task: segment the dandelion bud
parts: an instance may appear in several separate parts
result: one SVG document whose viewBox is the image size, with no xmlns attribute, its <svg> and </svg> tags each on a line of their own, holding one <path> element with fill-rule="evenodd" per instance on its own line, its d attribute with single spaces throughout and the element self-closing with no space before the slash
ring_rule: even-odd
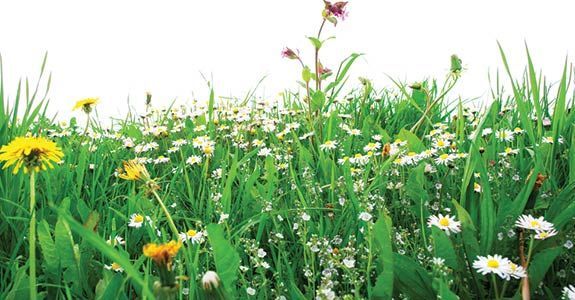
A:
<svg viewBox="0 0 575 300">
<path fill-rule="evenodd" d="M 294 59 L 299 59 L 299 58 L 298 54 L 291 49 L 287 47 L 282 51 L 282 53 L 281 54 L 283 58 Z"/>
<path fill-rule="evenodd" d="M 421 83 L 417 82 L 414 83 L 409 86 L 409 87 L 414 90 L 420 90 L 422 87 Z"/>
<path fill-rule="evenodd" d="M 146 106 L 150 106 L 151 104 L 152 94 L 150 92 L 146 92 L 146 103 L 145 101 Z"/>
<path fill-rule="evenodd" d="M 450 71 L 455 74 L 459 74 L 462 70 L 462 60 L 455 54 L 451 56 L 451 67 Z"/>
<path fill-rule="evenodd" d="M 202 280 L 202 285 L 204 290 L 208 292 L 210 292 L 216 289 L 220 286 L 220 279 L 216 272 L 212 271 L 208 271 L 203 275 Z"/>
</svg>

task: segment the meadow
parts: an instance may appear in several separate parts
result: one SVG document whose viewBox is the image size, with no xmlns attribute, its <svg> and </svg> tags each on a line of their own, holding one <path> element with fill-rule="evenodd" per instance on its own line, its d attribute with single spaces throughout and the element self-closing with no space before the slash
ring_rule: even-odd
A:
<svg viewBox="0 0 575 300">
<path fill-rule="evenodd" d="M 281 54 L 302 69 L 301 90 L 284 92 L 273 100 L 256 97 L 254 92 L 236 99 L 219 98 L 209 83 L 210 98 L 187 106 L 174 104 L 163 107 L 151 94 L 141 96 L 141 114 L 132 113 L 102 122 L 97 116 L 98 98 L 71 100 L 69 109 L 76 109 L 76 117 L 58 122 L 46 114 L 51 79 L 45 75 L 45 59 L 37 83 L 21 82 L 13 94 L 0 82 L 0 173 L 0 299 L 520 299 L 575 299 L 575 275 L 573 250 L 575 206 L 575 155 L 573 68 L 566 61 L 560 81 L 550 83 L 535 67 L 526 47 L 527 61 L 522 78 L 513 78 L 501 46 L 503 72 L 493 74 L 490 101 L 481 105 L 453 97 L 449 93 L 466 71 L 456 55 L 445 61 L 450 70 L 443 79 L 407 83 L 396 81 L 394 87 L 378 89 L 367 78 L 350 78 L 348 72 L 360 54 L 347 55 L 335 72 L 322 66 L 319 53 L 329 39 L 321 40 L 322 28 L 343 20 L 346 4 L 326 2 L 318 35 L 310 38 L 313 59 L 307 65 L 299 52 L 286 48 Z"/>
</svg>

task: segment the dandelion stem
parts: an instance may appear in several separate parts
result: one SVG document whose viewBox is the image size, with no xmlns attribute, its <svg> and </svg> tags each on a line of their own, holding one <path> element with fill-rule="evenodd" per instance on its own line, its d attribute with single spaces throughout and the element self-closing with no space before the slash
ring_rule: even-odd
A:
<svg viewBox="0 0 575 300">
<path fill-rule="evenodd" d="M 35 174 L 34 170 L 30 170 L 30 213 L 31 215 L 29 227 L 29 287 L 30 299 L 34 300 L 37 298 L 36 275 L 36 214 L 35 205 L 36 207 L 35 192 Z"/>
<path fill-rule="evenodd" d="M 175 236 L 177 238 L 179 234 L 177 229 L 172 218 L 170 213 L 169 213 L 162 200 L 154 189 L 152 192 L 159 204 L 163 211 L 165 215 L 168 220 L 169 225 Z"/>
</svg>

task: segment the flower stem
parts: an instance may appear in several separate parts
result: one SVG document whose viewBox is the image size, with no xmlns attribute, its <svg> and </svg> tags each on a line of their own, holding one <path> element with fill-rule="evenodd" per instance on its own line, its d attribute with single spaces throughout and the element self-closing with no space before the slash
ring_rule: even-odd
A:
<svg viewBox="0 0 575 300">
<path fill-rule="evenodd" d="M 30 299 L 33 300 L 37 299 L 36 260 L 36 212 L 35 208 L 36 204 L 35 193 L 35 174 L 34 170 L 30 170 L 30 215 L 31 215 L 29 227 L 29 291 Z"/>
<path fill-rule="evenodd" d="M 495 274 L 491 274 L 491 277 L 494 289 L 495 297 L 497 299 L 501 299 L 499 293 L 496 279 Z"/>
<path fill-rule="evenodd" d="M 179 233 L 175 225 L 170 213 L 169 213 L 162 200 L 154 189 L 152 192 L 158 202 L 164 213 L 167 219 L 171 229 L 173 232 L 176 238 L 178 238 L 179 234 Z"/>
</svg>

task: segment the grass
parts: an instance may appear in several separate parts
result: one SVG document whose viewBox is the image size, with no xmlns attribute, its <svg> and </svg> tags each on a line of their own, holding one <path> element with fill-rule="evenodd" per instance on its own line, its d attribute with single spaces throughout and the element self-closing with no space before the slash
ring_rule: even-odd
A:
<svg viewBox="0 0 575 300">
<path fill-rule="evenodd" d="M 490 103 L 481 109 L 473 109 L 461 101 L 451 101 L 449 91 L 465 73 L 455 62 L 445 82 L 426 81 L 408 85 L 397 81 L 392 89 L 375 89 L 367 79 L 346 95 L 342 94 L 348 71 L 359 53 L 347 57 L 332 76 L 317 76 L 319 50 L 322 46 L 321 32 L 313 39 L 315 73 L 302 62 L 302 91 L 285 91 L 277 102 L 247 98 L 243 101 L 218 100 L 214 90 L 207 101 L 160 110 L 141 102 L 147 113 L 141 118 L 131 114 L 106 129 L 93 114 L 80 114 L 80 118 L 92 118 L 85 129 L 74 119 L 59 124 L 45 115 L 50 79 L 43 79 L 45 58 L 37 85 L 19 84 L 14 98 L 9 99 L 0 80 L 0 145 L 6 145 L 16 137 L 30 134 L 50 137 L 64 150 L 65 158 L 55 169 L 36 174 L 36 210 L 37 226 L 36 281 L 39 296 L 48 299 L 199 299 L 208 298 L 309 299 L 358 298 L 395 299 L 462 299 L 526 297 L 560 299 L 564 288 L 575 281 L 572 252 L 575 178 L 574 129 L 572 67 L 566 63 L 560 82 L 554 86 L 538 73 L 527 49 L 527 66 L 521 79 L 512 78 L 503 49 L 501 55 L 511 88 L 508 93 L 497 73 Z M 27 234 L 31 217 L 27 205 L 30 196 L 27 176 L 2 169 L 0 179 L 0 299 L 25 299 L 29 296 L 30 252 Z M 171 219 L 186 238 L 172 267 L 178 283 L 174 293 L 162 294 L 156 283 L 164 276 L 160 268 L 141 253 L 144 245 L 172 240 Z M 472 266 L 478 257 L 499 254 L 524 267 L 527 278 L 508 280 L 480 273 Z M 535 232 L 515 226 L 518 217 L 529 214 L 546 218 L 559 233 L 546 239 L 533 239 Z M 144 165 L 154 181 L 143 184 L 118 178 L 122 162 L 134 159 Z M 428 224 L 431 216 L 451 215 L 461 232 L 450 232 Z M 210 269 L 218 274 L 216 291 L 205 288 L 201 278 Z M 135 213 L 145 217 L 139 227 L 129 226 Z"/>
</svg>

